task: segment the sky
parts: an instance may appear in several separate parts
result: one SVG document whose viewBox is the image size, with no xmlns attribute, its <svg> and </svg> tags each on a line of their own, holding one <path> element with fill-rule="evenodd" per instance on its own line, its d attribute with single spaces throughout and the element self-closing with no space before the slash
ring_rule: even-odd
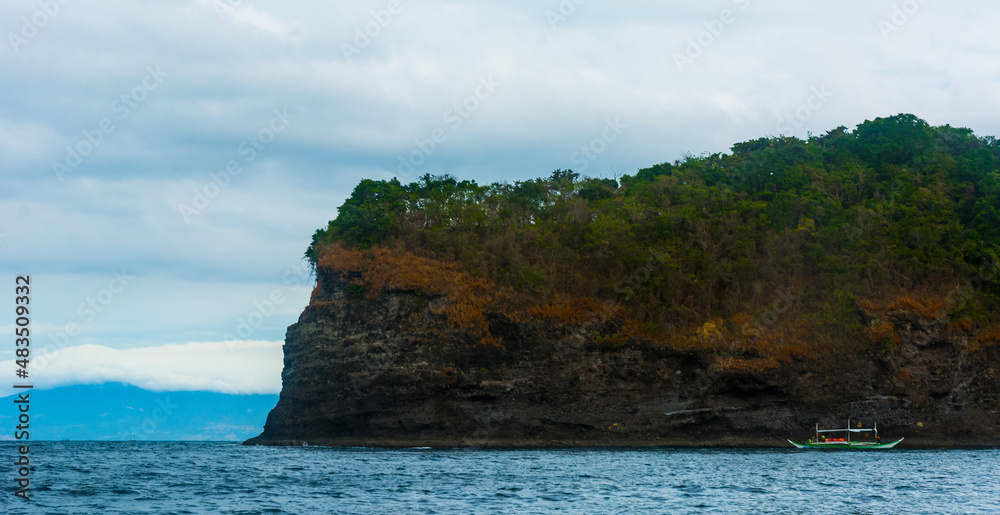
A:
<svg viewBox="0 0 1000 515">
<path fill-rule="evenodd" d="M 387 1 L 137 0 L 11 0 L 0 7 L 0 335 L 14 332 L 14 277 L 31 274 L 32 378 L 38 389 L 118 382 L 157 392 L 208 391 L 229 394 L 273 394 L 279 391 L 284 332 L 306 305 L 314 281 L 301 257 L 316 229 L 324 226 L 361 178 L 414 180 L 418 175 L 447 173 L 482 182 L 525 180 L 568 167 L 589 177 L 610 177 L 691 155 L 728 151 L 733 143 L 770 135 L 805 137 L 882 116 L 911 112 L 933 124 L 971 127 L 978 135 L 1000 135 L 1000 39 L 993 35 L 1000 7 L 984 0 L 853 0 L 818 2 L 783 0 L 632 1 L 568 0 Z M 0 397 L 12 393 L 14 346 L 7 336 L 0 344 Z"/>
</svg>

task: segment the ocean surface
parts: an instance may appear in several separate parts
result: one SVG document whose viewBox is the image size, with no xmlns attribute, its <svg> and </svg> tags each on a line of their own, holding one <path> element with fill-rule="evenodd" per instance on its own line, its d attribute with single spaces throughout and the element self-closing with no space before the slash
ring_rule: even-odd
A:
<svg viewBox="0 0 1000 515">
<path fill-rule="evenodd" d="M 2 513 L 161 513 L 165 514 L 342 513 L 624 513 L 644 511 L 666 513 L 842 513 L 846 514 L 947 513 L 1000 513 L 1000 450 L 897 450 L 874 452 L 721 449 L 569 450 L 406 450 L 244 447 L 234 443 L 86 442 L 35 442 L 32 446 L 31 503 L 15 498 L 12 477 L 15 448 L 7 441 L 0 443 L 3 483 Z"/>
</svg>

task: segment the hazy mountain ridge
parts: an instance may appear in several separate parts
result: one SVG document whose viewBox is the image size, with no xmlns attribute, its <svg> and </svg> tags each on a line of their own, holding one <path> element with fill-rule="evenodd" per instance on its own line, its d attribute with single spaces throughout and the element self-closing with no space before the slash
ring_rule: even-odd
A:
<svg viewBox="0 0 1000 515">
<path fill-rule="evenodd" d="M 31 440 L 241 440 L 259 432 L 267 412 L 275 405 L 278 395 L 231 395 L 212 392 L 154 392 L 123 384 L 69 386 L 46 390 L 31 390 Z M 8 414 L 0 414 L 0 423 L 8 423 L 13 427 L 13 417 Z M 0 402 L 10 403 L 14 397 L 5 397 Z"/>
</svg>

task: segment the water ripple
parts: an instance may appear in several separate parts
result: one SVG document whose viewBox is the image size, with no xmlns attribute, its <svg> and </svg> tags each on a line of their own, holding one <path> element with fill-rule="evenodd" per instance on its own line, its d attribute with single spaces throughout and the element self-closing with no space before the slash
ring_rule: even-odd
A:
<svg viewBox="0 0 1000 515">
<path fill-rule="evenodd" d="M 1000 513 L 999 450 L 894 451 L 885 453 L 815 453 L 774 450 L 717 449 L 577 450 L 489 450 L 265 448 L 222 443 L 130 442 L 41 442 L 32 447 L 34 510 L 43 513 L 380 513 L 633 513 L 642 511 L 692 513 Z M 0 453 L 13 450 L 0 443 Z"/>
</svg>

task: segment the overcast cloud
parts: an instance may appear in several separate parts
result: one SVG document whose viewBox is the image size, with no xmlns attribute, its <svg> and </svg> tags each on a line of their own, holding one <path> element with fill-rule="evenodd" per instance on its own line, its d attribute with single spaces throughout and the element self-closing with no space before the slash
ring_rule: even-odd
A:
<svg viewBox="0 0 1000 515">
<path fill-rule="evenodd" d="M 250 341 L 232 341 L 228 342 L 191 343 L 127 349 L 116 349 L 90 344 L 75 346 L 49 353 L 42 353 L 33 360 L 32 383 L 36 388 L 43 389 L 79 384 L 125 383 L 156 392 L 169 391 L 212 391 L 230 394 L 278 394 L 281 386 L 282 342 Z M 0 362 L 0 371 L 13 378 L 14 360 Z M 0 397 L 17 393 L 8 384 L 1 384 Z"/>
<path fill-rule="evenodd" d="M 725 152 L 734 142 L 782 133 L 799 137 L 902 112 L 911 112 L 936 125 L 967 126 L 984 135 L 1000 133 L 1000 40 L 993 35 L 998 5 L 982 0 L 849 0 L 835 3 L 782 0 L 648 1 L 303 1 L 201 0 L 80 2 L 68 0 L 16 0 L 0 4 L 0 172 L 0 284 L 12 285 L 15 274 L 33 274 L 36 340 L 77 359 L 71 347 L 96 344 L 108 350 L 231 339 L 279 341 L 307 301 L 312 280 L 297 267 L 314 230 L 326 224 L 360 178 L 414 177 L 424 173 L 450 173 L 484 182 L 526 179 L 566 167 L 593 176 L 627 173 L 690 153 Z M 191 357 L 218 365 L 189 383 L 148 364 L 150 353 L 87 353 L 116 360 L 116 374 L 85 374 L 79 366 L 51 366 L 52 385 L 115 379 L 148 386 L 170 384 L 223 391 L 237 383 L 224 357 L 204 347 L 186 346 Z M 280 370 L 280 353 L 271 353 L 272 365 L 247 368 L 241 391 L 272 391 Z M 117 272 L 133 277 L 123 291 L 88 311 L 87 300 L 98 296 Z M 605 152 L 582 160 L 578 150 L 603 134 L 609 125 L 617 127 Z M 261 322 L 247 332 L 238 328 L 257 311 Z M 13 295 L 0 296 L 3 313 L 12 313 Z M 269 314 L 265 303 L 277 292 L 282 299 Z M 80 325 L 80 335 L 65 336 L 67 323 Z M 12 348 L 0 348 L 0 359 L 12 358 Z M 436 129 L 443 142 L 428 144 Z"/>
</svg>

